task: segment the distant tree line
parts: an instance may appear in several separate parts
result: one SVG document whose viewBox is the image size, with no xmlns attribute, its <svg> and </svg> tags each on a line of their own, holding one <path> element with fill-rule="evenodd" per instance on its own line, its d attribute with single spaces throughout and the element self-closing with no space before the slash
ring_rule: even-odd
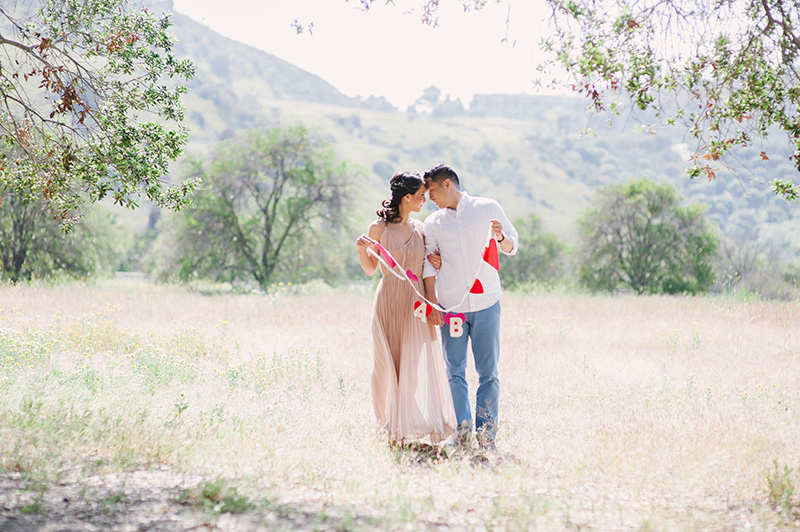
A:
<svg viewBox="0 0 800 532">
<path fill-rule="evenodd" d="M 302 283 L 317 280 L 334 283 L 360 278 L 352 243 L 355 230 L 346 207 L 353 203 L 360 174 L 345 162 L 337 159 L 327 141 L 300 125 L 248 131 L 218 144 L 207 159 L 197 158 L 187 164 L 186 178 L 198 178 L 202 184 L 193 194 L 194 207 L 167 214 L 141 235 L 125 243 L 113 218 L 98 206 L 67 234 L 45 206 L 26 195 L 3 189 L 0 210 L 0 262 L 2 278 L 14 282 L 49 277 L 85 278 L 133 268 L 145 271 L 160 282 L 187 282 L 201 279 L 265 291 L 278 282 Z M 574 286 L 595 292 L 629 292 L 637 294 L 700 294 L 717 291 L 743 290 L 769 297 L 793 297 L 797 292 L 800 267 L 784 262 L 775 249 L 757 241 L 723 237 L 700 204 L 686 203 L 673 186 L 642 179 L 601 187 L 577 222 L 579 245 L 571 247 L 547 230 L 537 215 L 514 220 L 521 238 L 518 255 L 502 258 L 500 270 L 504 286 L 512 290 L 534 287 Z"/>
</svg>

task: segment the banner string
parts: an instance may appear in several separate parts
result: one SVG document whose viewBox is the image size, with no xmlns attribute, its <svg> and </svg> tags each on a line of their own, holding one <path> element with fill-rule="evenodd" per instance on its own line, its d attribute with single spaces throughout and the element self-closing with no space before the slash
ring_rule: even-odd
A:
<svg viewBox="0 0 800 532">
<path fill-rule="evenodd" d="M 396 277 L 402 280 L 408 281 L 415 293 L 424 301 L 432 307 L 444 313 L 448 313 L 447 309 L 431 301 L 421 294 L 412 280 L 418 282 L 420 279 L 410 270 L 403 269 L 387 249 L 374 239 L 368 238 L 371 242 L 380 251 L 378 252 L 367 246 L 367 252 L 372 255 L 392 273 Z M 474 276 L 474 280 L 471 286 L 467 288 L 461 300 L 451 307 L 457 308 L 465 301 L 469 294 L 472 287 L 478 279 L 481 265 L 479 264 L 478 268 Z M 486 240 L 485 248 L 491 244 L 492 236 L 492 231 L 490 227 Z M 399 265 L 399 273 L 397 270 Z"/>
</svg>

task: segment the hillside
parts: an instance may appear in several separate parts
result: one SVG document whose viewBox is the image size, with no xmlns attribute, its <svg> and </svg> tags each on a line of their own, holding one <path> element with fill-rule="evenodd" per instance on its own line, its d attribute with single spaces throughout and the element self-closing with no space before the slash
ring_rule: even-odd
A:
<svg viewBox="0 0 800 532">
<path fill-rule="evenodd" d="M 319 77 L 295 66 L 272 55 L 236 42 L 211 31 L 179 13 L 174 13 L 174 33 L 177 38 L 176 55 L 191 58 L 196 67 L 196 74 L 189 84 L 190 92 L 185 102 L 189 112 L 189 121 L 193 131 L 193 142 L 213 142 L 230 136 L 237 130 L 265 125 L 272 118 L 260 104 L 262 98 L 325 104 L 346 107 L 359 107 L 361 102 L 344 95 Z"/>
<path fill-rule="evenodd" d="M 339 156 L 358 164 L 369 178 L 359 185 L 359 203 L 352 208 L 363 225 L 376 210 L 389 177 L 398 170 L 422 170 L 443 161 L 458 169 L 469 192 L 493 197 L 501 201 L 512 218 L 534 213 L 561 237 L 574 242 L 575 222 L 598 186 L 644 177 L 673 183 L 688 199 L 708 204 L 710 216 L 726 235 L 771 241 L 790 255 L 800 256 L 800 233 L 794 230 L 798 222 L 798 206 L 772 195 L 766 183 L 779 176 L 792 177 L 797 173 L 788 160 L 776 157 L 764 167 L 754 149 L 750 162 L 758 172 L 737 176 L 722 170 L 714 181 L 690 180 L 684 171 L 691 148 L 681 131 L 650 127 L 651 119 L 624 117 L 609 127 L 605 117 L 587 114 L 583 100 L 570 97 L 495 95 L 477 95 L 466 110 L 450 101 L 434 102 L 430 113 L 397 110 L 379 100 L 364 101 L 344 95 L 322 79 L 276 57 L 224 37 L 176 12 L 174 32 L 178 40 L 178 56 L 192 58 L 198 69 L 185 102 L 192 136 L 188 153 L 207 154 L 210 147 L 244 129 L 302 121 L 332 141 Z M 596 130 L 590 134 L 581 134 L 587 127 Z"/>
</svg>

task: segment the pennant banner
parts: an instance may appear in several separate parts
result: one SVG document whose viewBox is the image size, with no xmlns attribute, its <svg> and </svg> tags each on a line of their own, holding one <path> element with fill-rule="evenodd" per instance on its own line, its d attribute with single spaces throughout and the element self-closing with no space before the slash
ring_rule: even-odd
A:
<svg viewBox="0 0 800 532">
<path fill-rule="evenodd" d="M 483 260 L 495 268 L 495 270 L 499 271 L 499 257 L 496 240 L 494 238 L 490 238 L 490 240 L 484 251 Z"/>
<path fill-rule="evenodd" d="M 409 282 L 413 290 L 421 300 L 414 303 L 414 316 L 426 323 L 434 308 L 445 314 L 444 322 L 450 326 L 450 337 L 460 337 L 463 333 L 463 326 L 466 316 L 462 313 L 451 313 L 444 308 L 432 302 L 420 293 L 415 284 L 419 281 L 419 277 L 410 270 L 400 267 L 396 259 L 377 241 L 370 239 L 371 243 L 380 251 L 376 252 L 368 246 L 366 251 L 372 255 L 396 277 Z M 486 245 L 481 260 L 492 266 L 495 270 L 499 271 L 499 256 L 496 241 L 493 237 L 490 228 Z M 483 285 L 478 277 L 480 269 L 475 274 L 473 284 L 458 303 L 452 307 L 457 308 L 464 302 L 469 294 L 480 294 L 484 293 Z"/>
</svg>

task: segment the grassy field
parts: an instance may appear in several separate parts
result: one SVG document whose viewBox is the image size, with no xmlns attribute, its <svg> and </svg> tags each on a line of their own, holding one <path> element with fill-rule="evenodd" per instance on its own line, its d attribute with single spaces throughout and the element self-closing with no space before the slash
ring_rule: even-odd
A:
<svg viewBox="0 0 800 532">
<path fill-rule="evenodd" d="M 204 294 L 137 281 L 114 280 L 93 285 L 0 286 L 0 530 L 384 530 L 796 530 L 800 526 L 800 304 L 712 298 L 604 297 L 560 293 L 506 294 L 503 299 L 500 430 L 497 455 L 466 448 L 444 455 L 424 447 L 393 449 L 375 430 L 369 390 L 371 288 L 277 287 L 270 295 Z"/>
</svg>

